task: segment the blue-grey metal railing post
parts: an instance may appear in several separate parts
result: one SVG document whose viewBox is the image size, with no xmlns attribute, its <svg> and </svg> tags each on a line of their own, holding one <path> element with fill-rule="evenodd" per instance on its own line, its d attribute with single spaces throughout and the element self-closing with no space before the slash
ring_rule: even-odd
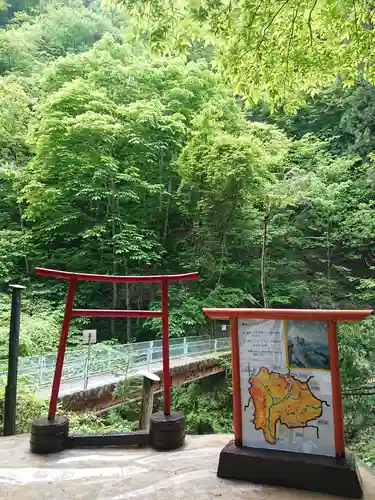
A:
<svg viewBox="0 0 375 500">
<path fill-rule="evenodd" d="M 184 354 L 185 358 L 187 357 L 188 353 L 188 344 L 186 336 L 184 339 Z"/>
<path fill-rule="evenodd" d="M 87 356 L 84 360 L 84 380 L 83 389 L 86 390 L 88 385 L 88 359 Z"/>
<path fill-rule="evenodd" d="M 91 331 L 89 331 L 88 336 L 88 340 L 87 355 L 85 360 L 84 371 L 84 390 L 86 390 L 88 386 L 89 373 L 90 365 L 91 344 L 92 339 L 91 336 Z"/>
<path fill-rule="evenodd" d="M 150 370 L 150 366 L 152 362 L 153 352 L 153 346 L 154 342 L 152 341 L 150 341 L 149 348 L 147 352 L 147 361 L 149 370 Z"/>
<path fill-rule="evenodd" d="M 43 370 L 44 360 L 44 356 L 40 356 L 38 359 L 38 371 L 39 385 L 42 385 L 43 381 Z"/>
</svg>

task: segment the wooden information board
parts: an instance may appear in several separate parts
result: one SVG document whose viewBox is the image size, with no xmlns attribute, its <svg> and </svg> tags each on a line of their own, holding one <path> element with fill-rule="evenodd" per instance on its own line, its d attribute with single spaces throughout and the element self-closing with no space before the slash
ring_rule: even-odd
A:
<svg viewBox="0 0 375 500">
<path fill-rule="evenodd" d="M 239 319 L 238 331 L 239 345 L 242 422 L 242 445 L 247 446 L 332 456 L 336 455 L 334 436 L 331 375 L 329 363 L 328 333 L 327 324 L 323 322 Z"/>
<path fill-rule="evenodd" d="M 280 309 L 204 309 L 204 314 L 213 319 L 230 320 L 232 356 L 233 412 L 234 442 L 229 443 L 221 452 L 218 470 L 218 477 L 247 480 L 337 494 L 359 498 L 362 493 L 361 483 L 353 455 L 345 451 L 337 330 L 337 323 L 361 321 L 371 314 L 372 310 L 308 310 Z"/>
</svg>

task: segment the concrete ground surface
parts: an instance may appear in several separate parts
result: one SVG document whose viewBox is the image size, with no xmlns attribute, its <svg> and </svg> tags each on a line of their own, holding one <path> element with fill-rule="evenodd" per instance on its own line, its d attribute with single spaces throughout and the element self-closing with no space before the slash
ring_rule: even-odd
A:
<svg viewBox="0 0 375 500">
<path fill-rule="evenodd" d="M 121 500 L 131 499 L 150 500 L 204 500 L 209 499 L 242 500 L 298 500 L 312 499 L 319 500 L 339 498 L 330 496 L 234 481 L 222 480 L 216 477 L 216 472 L 220 451 L 232 437 L 223 435 L 187 436 L 185 448 L 172 452 L 156 452 L 150 448 L 120 449 L 110 449 L 68 450 L 55 455 L 45 456 L 36 456 L 29 453 L 28 436 L 18 436 L 10 438 L 0 438 L 0 499 L 29 500 L 33 499 L 44 500 L 76 499 Z M 361 474 L 364 482 L 365 500 L 375 500 L 375 476 L 365 467 L 361 467 Z"/>
</svg>

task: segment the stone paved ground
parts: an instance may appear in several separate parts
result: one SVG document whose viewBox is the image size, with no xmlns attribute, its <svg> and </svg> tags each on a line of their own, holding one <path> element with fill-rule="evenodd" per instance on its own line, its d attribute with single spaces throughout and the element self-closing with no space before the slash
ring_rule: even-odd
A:
<svg viewBox="0 0 375 500">
<path fill-rule="evenodd" d="M 138 499 L 143 500 L 204 500 L 209 499 L 242 500 L 304 500 L 308 499 L 323 500 L 338 498 L 304 492 L 223 480 L 216 478 L 216 471 L 220 451 L 231 437 L 221 435 L 188 436 L 186 446 L 179 451 L 164 453 L 155 452 L 149 448 L 129 450 L 112 449 L 70 450 L 48 457 L 31 455 L 28 450 L 28 437 L 0 438 L 0 499 L 29 500 L 59 500 L 63 499 L 112 500 Z M 375 476 L 366 468 L 361 468 L 365 491 L 365 500 L 375 500 Z"/>
</svg>

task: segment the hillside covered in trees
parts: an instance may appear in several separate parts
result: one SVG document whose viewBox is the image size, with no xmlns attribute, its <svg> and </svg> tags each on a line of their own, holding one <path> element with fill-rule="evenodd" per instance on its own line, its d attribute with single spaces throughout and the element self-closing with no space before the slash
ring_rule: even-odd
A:
<svg viewBox="0 0 375 500">
<path fill-rule="evenodd" d="M 280 112 L 269 114 L 267 105 L 247 106 L 211 65 L 212 51 L 193 42 L 186 57 L 155 55 L 145 41 L 132 42 L 126 10 L 117 7 L 103 8 L 95 2 L 18 2 L 2 13 L 0 37 L 0 191 L 0 278 L 5 285 L 13 280 L 27 284 L 31 310 L 41 300 L 40 310 L 55 310 L 65 298 L 65 283 L 35 279 L 34 266 L 110 274 L 142 274 L 199 270 L 199 284 L 177 286 L 172 295 L 172 336 L 204 331 L 202 305 L 211 306 L 304 307 L 363 306 L 374 302 L 373 259 L 373 192 L 375 180 L 372 153 L 375 145 L 373 107 L 374 88 L 364 81 L 349 90 L 337 83 L 306 103 L 294 116 Z M 78 299 L 80 306 L 144 308 L 158 300 L 158 289 L 145 286 L 113 287 L 93 283 L 80 285 Z M 150 338 L 159 332 L 158 323 L 129 321 L 128 325 L 101 324 L 102 338 L 113 338 L 121 341 Z"/>
<path fill-rule="evenodd" d="M 9 315 L 8 283 L 17 282 L 27 286 L 23 305 L 21 355 L 33 355 L 56 349 L 67 283 L 35 278 L 35 266 L 82 272 L 109 274 L 154 274 L 199 271 L 200 281 L 172 287 L 170 331 L 172 336 L 213 334 L 215 327 L 204 319 L 202 306 L 341 308 L 373 307 L 375 303 L 375 230 L 375 88 L 363 74 L 348 87 L 348 81 L 338 76 L 308 94 L 301 80 L 297 80 L 306 98 L 293 101 L 292 95 L 267 101 L 243 86 L 235 88 L 218 66 L 214 54 L 222 49 L 192 36 L 182 52 L 165 46 L 146 34 L 134 38 L 134 12 L 114 3 L 85 0 L 0 0 L 0 285 L 0 357 L 6 356 Z M 357 387 L 368 387 L 374 377 L 375 342 L 371 320 L 363 326 L 343 328 L 340 340 L 348 420 L 355 434 L 374 424 L 370 409 L 372 394 L 358 397 Z M 76 306 L 141 309 L 158 307 L 159 289 L 153 286 L 79 283 Z M 147 340 L 160 336 L 159 320 L 129 320 L 97 320 L 90 324 L 98 329 L 99 339 L 120 342 Z M 77 335 L 85 320 L 77 320 L 72 327 L 71 346 L 78 342 Z"/>
</svg>

